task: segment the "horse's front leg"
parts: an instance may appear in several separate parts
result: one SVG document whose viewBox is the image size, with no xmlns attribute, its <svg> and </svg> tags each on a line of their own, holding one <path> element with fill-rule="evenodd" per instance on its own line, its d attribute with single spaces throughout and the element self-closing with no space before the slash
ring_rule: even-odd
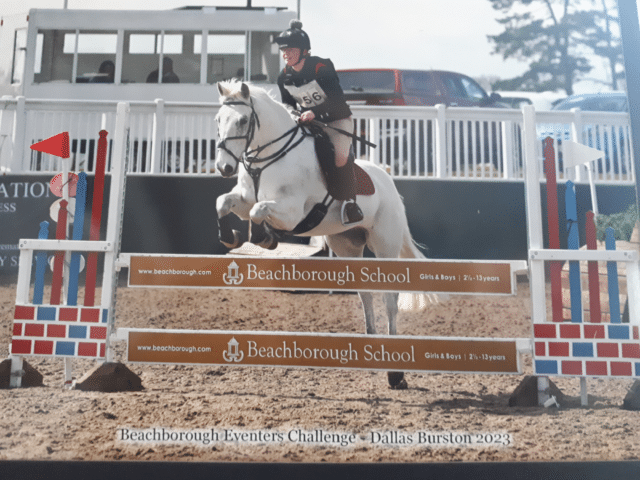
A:
<svg viewBox="0 0 640 480">
<path fill-rule="evenodd" d="M 219 239 L 222 244 L 228 248 L 233 249 L 242 245 L 246 240 L 243 234 L 237 230 L 232 229 L 230 213 L 234 213 L 240 218 L 244 220 L 248 220 L 250 210 L 253 205 L 243 199 L 241 194 L 234 189 L 230 193 L 219 196 L 216 202 L 216 207 L 218 219 L 219 235 Z"/>
<path fill-rule="evenodd" d="M 251 209 L 250 216 L 252 221 L 251 226 L 251 242 L 264 248 L 273 249 L 277 247 L 277 240 L 276 235 L 273 229 L 288 231 L 293 230 L 300 220 L 303 214 L 302 206 L 303 202 L 296 199 L 282 199 L 277 201 L 264 201 L 256 203 Z"/>
</svg>

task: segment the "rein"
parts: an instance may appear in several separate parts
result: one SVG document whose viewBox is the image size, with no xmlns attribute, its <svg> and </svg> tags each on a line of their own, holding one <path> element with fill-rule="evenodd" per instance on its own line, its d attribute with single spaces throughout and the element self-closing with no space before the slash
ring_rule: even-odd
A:
<svg viewBox="0 0 640 480">
<path fill-rule="evenodd" d="M 279 137 L 267 143 L 252 150 L 248 150 L 255 134 L 256 128 L 260 128 L 260 123 L 259 118 L 254 108 L 252 98 L 249 104 L 241 101 L 225 101 L 222 105 L 241 105 L 251 107 L 251 114 L 249 122 L 249 127 L 246 135 L 227 137 L 219 141 L 218 147 L 226 152 L 234 158 L 238 164 L 242 163 L 245 169 L 252 179 L 254 186 L 254 191 L 256 202 L 258 199 L 258 193 L 261 175 L 264 170 L 282 158 L 289 152 L 299 145 L 309 135 L 299 124 L 292 128 Z M 226 141 L 231 140 L 242 140 L 246 140 L 245 146 L 240 158 L 239 158 L 226 147 Z M 262 158 L 257 156 L 268 147 L 287 137 L 290 136 L 284 146 L 273 154 Z M 298 140 L 294 142 L 294 139 L 299 131 L 303 133 Z M 257 167 L 253 165 L 268 162 L 267 164 Z"/>
</svg>

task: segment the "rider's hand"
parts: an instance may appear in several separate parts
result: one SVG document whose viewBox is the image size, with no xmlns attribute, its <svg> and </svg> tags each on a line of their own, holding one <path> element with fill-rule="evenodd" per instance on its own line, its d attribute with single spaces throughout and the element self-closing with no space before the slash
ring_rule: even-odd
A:
<svg viewBox="0 0 640 480">
<path fill-rule="evenodd" d="M 309 123 L 315 119 L 315 115 L 313 111 L 309 110 L 300 115 L 299 120 L 300 123 Z"/>
</svg>

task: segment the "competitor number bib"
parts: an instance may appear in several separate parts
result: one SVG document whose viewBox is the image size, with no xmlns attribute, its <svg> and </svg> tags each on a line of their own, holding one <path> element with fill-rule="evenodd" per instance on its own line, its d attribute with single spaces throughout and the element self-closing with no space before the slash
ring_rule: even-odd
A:
<svg viewBox="0 0 640 480">
<path fill-rule="evenodd" d="M 320 105 L 325 102 L 327 97 L 325 93 L 318 83 L 314 79 L 313 81 L 298 87 L 291 85 L 286 85 L 284 86 L 301 107 L 305 108 L 309 108 Z"/>
</svg>

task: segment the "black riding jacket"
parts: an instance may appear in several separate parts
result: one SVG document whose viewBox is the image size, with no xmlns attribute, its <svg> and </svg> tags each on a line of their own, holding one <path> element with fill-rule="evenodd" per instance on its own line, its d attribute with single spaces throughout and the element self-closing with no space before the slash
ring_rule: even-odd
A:
<svg viewBox="0 0 640 480">
<path fill-rule="evenodd" d="M 333 65 L 329 59 L 324 59 L 317 57 L 306 57 L 304 66 L 300 72 L 296 72 L 293 68 L 286 66 L 279 76 L 277 81 L 283 102 L 295 109 L 299 106 L 302 112 L 309 110 L 314 112 L 316 119 L 326 123 L 346 118 L 351 116 L 351 111 L 345 100 L 343 91 L 340 85 L 338 77 Z"/>
</svg>

